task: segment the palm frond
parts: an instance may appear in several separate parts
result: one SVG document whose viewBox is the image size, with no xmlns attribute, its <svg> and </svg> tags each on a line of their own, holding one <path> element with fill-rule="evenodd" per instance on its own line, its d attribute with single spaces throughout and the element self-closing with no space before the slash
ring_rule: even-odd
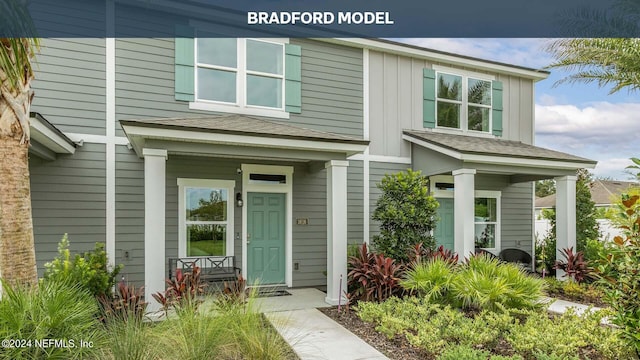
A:
<svg viewBox="0 0 640 360">
<path fill-rule="evenodd" d="M 39 40 L 36 36 L 36 29 L 27 7 L 26 1 L 18 0 L 4 0 L 0 2 L 0 33 L 7 37 L 0 38 L 0 69 L 4 74 L 11 90 L 16 89 L 20 84 L 33 75 L 33 71 L 31 63 L 31 59 L 35 53 L 39 48 Z"/>
</svg>

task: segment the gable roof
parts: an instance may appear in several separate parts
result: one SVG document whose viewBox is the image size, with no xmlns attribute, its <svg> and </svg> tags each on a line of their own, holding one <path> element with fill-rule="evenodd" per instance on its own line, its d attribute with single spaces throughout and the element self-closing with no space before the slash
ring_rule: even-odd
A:
<svg viewBox="0 0 640 360">
<path fill-rule="evenodd" d="M 541 160 L 562 161 L 583 164 L 587 167 L 595 166 L 596 161 L 561 152 L 531 145 L 518 141 L 513 141 L 494 138 L 447 134 L 430 131 L 423 131 L 403 130 L 406 139 L 410 141 L 414 139 L 433 145 L 434 150 L 438 151 L 437 148 L 448 150 L 454 155 L 458 154 L 461 158 L 465 155 L 485 155 L 497 157 L 529 159 L 536 160 Z"/>
<path fill-rule="evenodd" d="M 612 202 L 612 197 L 618 196 L 630 188 L 640 186 L 640 184 L 635 182 L 611 180 L 603 180 L 595 179 L 590 186 L 590 191 L 592 199 L 595 203 L 596 206 L 609 206 Z M 556 196 L 554 193 L 545 197 L 536 198 L 535 205 L 536 208 L 550 208 L 555 206 Z"/>
</svg>

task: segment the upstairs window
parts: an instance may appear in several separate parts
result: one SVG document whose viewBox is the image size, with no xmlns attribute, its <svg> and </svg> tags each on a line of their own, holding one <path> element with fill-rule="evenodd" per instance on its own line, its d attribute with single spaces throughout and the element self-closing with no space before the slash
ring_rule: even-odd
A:
<svg viewBox="0 0 640 360">
<path fill-rule="evenodd" d="M 436 107 L 437 119 L 436 123 L 437 127 L 449 128 L 483 132 L 491 132 L 491 126 L 492 90 L 491 81 L 460 75 L 452 74 L 441 72 L 436 72 Z"/>
<path fill-rule="evenodd" d="M 196 101 L 219 103 L 244 107 L 251 107 L 284 110 L 284 44 L 275 42 L 253 39 L 227 38 L 210 38 L 202 34 L 197 38 L 196 55 Z"/>
</svg>

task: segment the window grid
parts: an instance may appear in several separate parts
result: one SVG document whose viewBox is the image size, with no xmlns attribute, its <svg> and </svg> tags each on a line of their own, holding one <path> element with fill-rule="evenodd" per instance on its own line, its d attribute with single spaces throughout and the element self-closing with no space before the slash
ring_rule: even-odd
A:
<svg viewBox="0 0 640 360">
<path fill-rule="evenodd" d="M 492 111 L 493 100 L 491 84 L 489 88 L 490 104 L 481 104 L 468 101 L 469 81 L 471 80 L 491 82 L 490 80 L 482 79 L 467 75 L 457 74 L 451 72 L 441 71 L 436 71 L 436 127 L 448 129 L 455 129 L 464 131 L 486 133 L 491 133 L 492 129 Z M 439 75 L 441 74 L 459 77 L 462 79 L 460 93 L 461 91 L 461 100 L 456 100 L 439 97 Z M 440 125 L 438 123 L 438 103 L 441 102 L 459 105 L 459 110 L 458 127 L 454 128 Z M 488 129 L 484 131 L 473 130 L 469 129 L 469 107 L 475 107 L 489 109 Z"/>
</svg>

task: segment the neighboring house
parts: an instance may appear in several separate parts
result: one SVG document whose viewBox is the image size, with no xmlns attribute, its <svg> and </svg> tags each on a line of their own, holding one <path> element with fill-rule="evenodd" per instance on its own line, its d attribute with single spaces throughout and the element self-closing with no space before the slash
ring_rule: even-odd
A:
<svg viewBox="0 0 640 360">
<path fill-rule="evenodd" d="M 606 209 L 610 208 L 616 198 L 631 188 L 640 186 L 637 182 L 622 181 L 614 180 L 604 180 L 596 179 L 591 183 L 590 188 L 591 197 L 595 204 L 596 209 L 600 209 L 599 214 L 603 214 Z M 555 207 L 556 201 L 556 195 L 552 194 L 545 197 L 536 198 L 535 205 L 536 227 L 536 233 L 539 239 L 544 238 L 550 229 L 550 222 L 542 217 L 542 211 L 545 209 L 551 209 Z M 614 227 L 608 219 L 600 217 L 597 219 L 600 229 L 600 237 L 602 240 L 613 239 L 613 237 L 622 234 L 619 230 Z"/>
<path fill-rule="evenodd" d="M 207 33 L 198 24 L 184 25 L 174 38 L 44 39 L 33 88 L 36 94 L 32 109 L 46 139 L 33 138 L 31 174 L 34 229 L 39 270 L 56 255 L 56 244 L 66 232 L 75 250 L 89 250 L 96 241 L 105 242 L 110 262 L 124 264 L 123 278 L 145 288 L 147 295 L 163 289 L 168 270 L 168 258 L 207 255 L 234 255 L 243 275 L 264 285 L 327 287 L 327 302 L 336 304 L 346 283 L 346 244 L 369 241 L 378 230 L 370 218 L 380 192 L 376 185 L 384 175 L 412 168 L 430 177 L 432 194 L 440 201 L 437 241 L 464 257 L 475 251 L 476 244 L 495 253 L 510 247 L 533 253 L 533 180 L 556 178 L 558 191 L 558 229 L 565 235 L 558 245 L 563 248 L 575 241 L 574 190 L 576 169 L 596 166 L 594 161 L 534 146 L 534 84 L 548 76 L 546 72 L 382 40 L 366 39 L 216 39 L 197 36 Z"/>
</svg>

